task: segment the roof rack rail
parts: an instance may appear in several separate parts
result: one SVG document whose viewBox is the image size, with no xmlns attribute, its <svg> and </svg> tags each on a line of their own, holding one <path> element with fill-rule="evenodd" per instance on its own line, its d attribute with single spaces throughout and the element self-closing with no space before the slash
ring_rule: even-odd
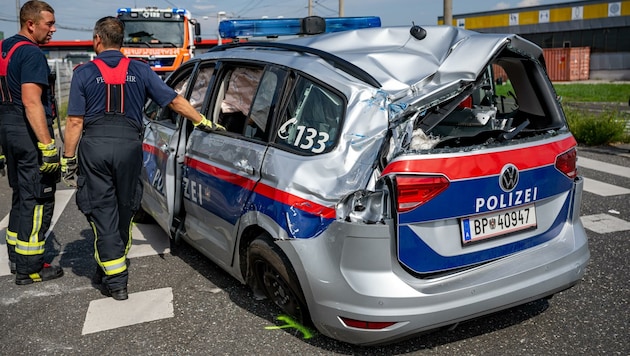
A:
<svg viewBox="0 0 630 356">
<path fill-rule="evenodd" d="M 344 59 L 325 51 L 305 46 L 279 42 L 264 42 L 246 42 L 223 44 L 223 45 L 211 48 L 208 52 L 216 52 L 238 47 L 260 47 L 276 49 L 280 49 L 310 54 L 315 55 L 325 60 L 330 63 L 335 67 L 368 84 L 378 88 L 382 87 L 381 83 L 366 71 Z"/>
</svg>

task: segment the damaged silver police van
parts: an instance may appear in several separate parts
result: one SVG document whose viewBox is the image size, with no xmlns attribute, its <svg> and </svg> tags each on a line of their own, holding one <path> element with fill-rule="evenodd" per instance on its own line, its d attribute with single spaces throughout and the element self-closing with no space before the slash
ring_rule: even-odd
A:
<svg viewBox="0 0 630 356">
<path fill-rule="evenodd" d="M 168 84 L 191 101 L 198 110 L 227 130 L 207 133 L 194 129 L 190 122 L 150 102 L 146 106 L 143 179 L 144 193 L 141 212 L 150 215 L 175 240 L 184 240 L 238 280 L 250 286 L 256 297 L 266 296 L 287 313 L 332 338 L 354 344 L 370 345 L 387 343 L 555 294 L 581 281 L 590 255 L 580 213 L 583 180 L 577 173 L 576 143 L 546 72 L 541 48 L 514 34 L 483 34 L 448 26 L 383 28 L 371 18 L 348 18 L 360 22 L 360 30 L 325 18 L 264 20 L 225 20 L 219 25 L 223 37 L 282 35 L 280 21 L 297 21 L 297 33 L 326 32 L 269 41 L 243 41 L 220 46 L 185 63 L 167 79 Z"/>
</svg>

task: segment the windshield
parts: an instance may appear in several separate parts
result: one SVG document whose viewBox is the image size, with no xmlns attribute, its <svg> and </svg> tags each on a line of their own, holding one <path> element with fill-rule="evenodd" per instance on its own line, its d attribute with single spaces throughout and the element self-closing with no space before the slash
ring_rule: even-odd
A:
<svg viewBox="0 0 630 356">
<path fill-rule="evenodd" d="M 124 44 L 129 45 L 167 47 L 179 47 L 183 46 L 184 40 L 184 22 L 162 21 L 125 21 L 125 33 Z"/>
</svg>

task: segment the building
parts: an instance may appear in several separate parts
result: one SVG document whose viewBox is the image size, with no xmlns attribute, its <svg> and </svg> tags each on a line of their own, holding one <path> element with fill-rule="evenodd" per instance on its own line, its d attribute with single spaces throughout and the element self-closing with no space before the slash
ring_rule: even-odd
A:
<svg viewBox="0 0 630 356">
<path fill-rule="evenodd" d="M 547 5 L 454 15 L 452 25 L 480 32 L 501 33 L 516 33 L 542 47 L 545 51 L 545 58 L 549 70 L 566 69 L 579 71 L 579 68 L 569 68 L 575 66 L 588 68 L 588 76 L 579 75 L 579 79 L 609 80 L 611 81 L 630 80 L 630 0 L 617 1 L 587 0 Z M 444 17 L 438 17 L 438 24 L 444 24 Z"/>
</svg>

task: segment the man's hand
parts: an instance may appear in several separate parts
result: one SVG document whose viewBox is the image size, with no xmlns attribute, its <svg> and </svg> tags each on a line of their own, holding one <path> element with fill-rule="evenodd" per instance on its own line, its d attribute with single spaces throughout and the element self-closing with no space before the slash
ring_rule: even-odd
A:
<svg viewBox="0 0 630 356">
<path fill-rule="evenodd" d="M 61 161 L 61 167 L 62 179 L 68 187 L 77 187 L 77 173 L 78 169 L 77 160 L 76 156 L 68 157 L 62 156 Z"/>
<path fill-rule="evenodd" d="M 54 139 L 48 144 L 44 144 L 38 141 L 38 148 L 42 153 L 42 164 L 40 167 L 40 172 L 47 173 L 52 173 L 59 169 L 60 160 L 56 145 Z"/>
<path fill-rule="evenodd" d="M 5 164 L 6 160 L 4 155 L 0 153 L 0 176 L 4 176 L 6 175 Z"/>
<path fill-rule="evenodd" d="M 194 123 L 194 127 L 195 127 L 205 132 L 220 131 L 225 131 L 224 127 L 218 124 L 216 124 L 212 122 L 205 117 L 205 115 L 201 114 L 202 119 L 199 123 Z"/>
</svg>

